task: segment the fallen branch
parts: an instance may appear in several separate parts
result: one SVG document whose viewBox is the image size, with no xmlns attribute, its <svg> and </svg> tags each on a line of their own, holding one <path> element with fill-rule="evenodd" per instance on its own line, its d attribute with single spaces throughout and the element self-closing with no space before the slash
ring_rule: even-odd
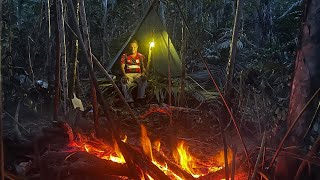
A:
<svg viewBox="0 0 320 180">
<path fill-rule="evenodd" d="M 231 176 L 231 180 L 235 180 L 236 165 L 236 157 L 237 149 L 236 145 L 234 145 L 231 147 L 232 151 L 232 163 Z"/>
<path fill-rule="evenodd" d="M 319 136 L 316 141 L 314 145 L 311 150 L 307 153 L 306 158 L 307 160 L 307 158 L 311 158 L 313 154 L 314 155 L 316 153 L 318 148 L 319 148 L 320 144 L 320 136 Z M 300 177 L 302 172 L 307 164 L 308 162 L 304 159 L 301 163 L 297 172 L 295 176 L 295 180 L 299 180 Z"/>
<path fill-rule="evenodd" d="M 86 152 L 76 152 L 71 154 L 70 152 L 47 152 L 42 156 L 41 161 L 40 175 L 41 179 L 59 179 L 57 178 L 63 179 L 77 175 L 98 177 L 102 178 L 103 177 L 112 175 L 121 176 L 125 176 L 131 179 L 133 176 L 128 169 L 125 164 L 121 164 L 99 158 Z"/>
<path fill-rule="evenodd" d="M 163 171 L 162 171 L 148 159 L 145 155 L 134 149 L 128 144 L 124 143 L 121 141 L 124 147 L 126 148 L 127 152 L 130 152 L 130 154 L 134 163 L 135 164 L 145 172 L 148 172 L 149 175 L 155 179 L 167 180 L 171 180 L 170 179 L 167 175 L 165 175 Z"/>
<path fill-rule="evenodd" d="M 20 123 L 10 114 L 6 111 L 4 109 L 4 113 L 5 113 L 19 126 L 30 135 L 31 133 Z"/>
<path fill-rule="evenodd" d="M 259 152 L 254 168 L 251 180 L 254 180 L 257 172 L 261 157 L 263 153 L 264 149 L 266 136 L 266 132 L 264 132 L 263 137 L 261 144 L 261 148 L 260 148 Z"/>
<path fill-rule="evenodd" d="M 162 103 L 160 107 L 158 104 L 151 104 L 148 110 L 144 113 L 139 116 L 141 119 L 145 119 L 146 117 L 151 115 L 152 114 L 157 112 L 160 113 L 167 115 L 167 116 L 171 116 L 174 110 L 175 111 L 192 112 L 196 113 L 200 112 L 199 110 L 195 109 L 180 107 L 170 106 L 166 104 Z"/>
<path fill-rule="evenodd" d="M 175 164 L 171 162 L 172 161 L 168 159 L 159 152 L 157 151 L 153 151 L 154 158 L 159 162 L 159 163 L 164 165 L 165 164 L 167 165 L 168 169 L 180 177 L 184 179 L 194 179 L 194 177 L 185 171 Z"/>
</svg>

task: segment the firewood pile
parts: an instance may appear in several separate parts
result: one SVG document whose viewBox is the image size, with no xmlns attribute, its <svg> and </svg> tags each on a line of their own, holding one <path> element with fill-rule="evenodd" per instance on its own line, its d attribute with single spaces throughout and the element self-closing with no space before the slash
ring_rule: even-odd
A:
<svg viewBox="0 0 320 180">
<path fill-rule="evenodd" d="M 203 164 L 197 167 L 192 164 L 192 155 L 188 153 L 187 148 L 178 150 L 181 156 L 179 161 L 182 161 L 183 154 L 189 158 L 185 163 L 190 165 L 190 169 L 183 166 L 160 150 L 160 144 L 156 147 L 152 147 L 146 131 L 145 127 L 141 127 L 142 134 L 141 137 L 141 146 L 133 145 L 126 142 L 126 136 L 117 142 L 108 131 L 102 129 L 99 133 L 104 134 L 98 138 L 93 134 L 87 135 L 77 132 L 73 132 L 72 128 L 65 122 L 58 122 L 52 127 L 42 129 L 42 135 L 35 138 L 31 143 L 23 145 L 12 145 L 19 153 L 21 163 L 17 163 L 16 170 L 19 170 L 19 176 L 14 175 L 7 172 L 6 176 L 10 179 L 162 179 L 222 179 L 224 171 L 222 166 L 212 166 Z M 181 154 L 180 150 L 186 150 Z"/>
</svg>

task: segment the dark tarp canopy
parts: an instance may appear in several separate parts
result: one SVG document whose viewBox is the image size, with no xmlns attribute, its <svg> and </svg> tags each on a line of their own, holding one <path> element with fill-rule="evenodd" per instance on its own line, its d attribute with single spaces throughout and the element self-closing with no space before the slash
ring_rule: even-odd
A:
<svg viewBox="0 0 320 180">
<path fill-rule="evenodd" d="M 161 20 L 157 12 L 156 3 L 152 3 L 149 9 L 139 24 L 137 28 L 133 31 L 131 35 L 123 45 L 112 61 L 109 65 L 107 69 L 110 70 L 113 66 L 118 67 L 119 62 L 122 54 L 126 52 L 125 48 L 132 39 L 138 40 L 139 46 L 138 51 L 144 55 L 146 60 L 145 65 L 147 67 L 147 61 L 149 53 L 149 48 L 150 42 L 155 41 L 155 48 L 153 46 L 150 61 L 150 67 L 153 72 L 166 77 L 168 74 L 168 62 L 170 62 L 170 71 L 172 77 L 176 77 L 181 75 L 181 61 L 179 56 L 170 39 Z M 169 49 L 168 46 L 168 39 L 169 41 Z"/>
</svg>

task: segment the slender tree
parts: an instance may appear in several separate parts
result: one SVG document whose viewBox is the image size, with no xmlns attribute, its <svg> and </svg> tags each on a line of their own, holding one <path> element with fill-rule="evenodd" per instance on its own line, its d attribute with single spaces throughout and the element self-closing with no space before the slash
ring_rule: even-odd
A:
<svg viewBox="0 0 320 180">
<path fill-rule="evenodd" d="M 56 26 L 55 31 L 55 88 L 54 107 L 54 121 L 57 121 L 60 108 L 60 82 L 61 78 L 60 67 L 61 62 L 60 49 L 61 51 L 60 44 L 60 33 L 58 28 L 58 19 L 57 15 L 58 11 L 54 11 L 55 17 Z M 59 0 L 55 0 L 57 7 L 57 1 Z"/>
<path fill-rule="evenodd" d="M 71 52 L 70 59 L 72 59 L 71 68 L 71 73 L 72 71 L 71 77 L 72 81 L 70 85 L 69 86 L 71 92 L 69 95 L 70 98 L 73 98 L 73 94 L 74 94 L 78 97 L 80 97 L 80 94 L 82 94 L 79 86 L 79 72 L 78 74 L 79 68 L 79 62 L 78 58 L 79 50 L 79 44 L 78 39 L 72 34 L 75 32 L 71 32 L 70 35 L 72 39 Z M 76 9 L 75 11 L 77 20 L 79 23 L 79 0 L 75 0 L 74 2 L 75 4 Z M 67 16 L 71 16 L 71 12 L 69 11 L 68 10 L 69 15 Z"/>
<path fill-rule="evenodd" d="M 233 78 L 233 74 L 235 62 L 236 52 L 237 48 L 238 36 L 239 38 L 240 21 L 241 13 L 242 15 L 243 0 L 237 0 L 237 7 L 236 14 L 234 18 L 234 23 L 232 39 L 230 47 L 230 51 L 227 69 L 227 75 L 225 87 L 225 94 L 230 92 Z"/>
<path fill-rule="evenodd" d="M 294 76 L 291 93 L 287 123 L 288 127 L 294 125 L 294 126 L 287 141 L 290 146 L 297 146 L 303 144 L 303 138 L 311 121 L 320 99 L 319 94 L 310 102 L 309 101 L 320 88 L 320 19 L 315 17 L 320 17 L 320 1 L 316 0 L 305 0 L 304 10 L 304 14 L 302 18 L 302 22 L 299 47 L 297 48 Z M 299 165 L 298 161 L 286 156 L 279 156 L 276 168 L 276 174 L 275 172 L 276 179 L 293 179 L 295 173 L 291 172 L 297 172 Z M 275 155 L 270 166 L 271 166 L 276 157 Z M 278 149 L 281 150 L 282 142 Z M 303 113 L 300 117 L 301 111 Z"/>
<path fill-rule="evenodd" d="M 102 48 L 103 53 L 102 60 L 102 64 L 105 64 L 107 60 L 108 54 L 107 56 L 108 52 L 107 47 L 108 49 L 107 42 L 107 36 L 108 38 L 107 31 L 107 14 L 108 10 L 107 12 L 108 6 L 108 0 L 103 0 L 104 9 L 103 20 L 102 18 L 103 32 L 103 37 L 101 41 L 102 41 L 102 46 L 103 50 Z"/>
<path fill-rule="evenodd" d="M 90 60 L 91 65 L 93 68 L 92 55 L 91 50 L 89 33 L 87 21 L 86 16 L 84 0 L 80 0 L 80 17 L 82 26 L 82 30 L 83 34 L 84 44 L 88 53 Z M 96 131 L 97 131 L 99 126 L 98 115 L 98 108 L 96 90 L 94 85 L 92 82 L 91 87 L 92 103 L 93 109 L 93 113 L 94 123 Z"/>
<path fill-rule="evenodd" d="M 187 38 L 187 31 L 185 23 L 182 20 L 182 38 L 181 55 L 182 69 L 180 83 L 180 90 L 179 105 L 183 107 L 184 107 L 186 103 L 185 90 L 186 71 L 186 62 Z M 185 9 L 186 15 L 187 17 L 188 7 L 188 1 L 185 1 Z"/>
<path fill-rule="evenodd" d="M 62 81 L 63 101 L 63 105 L 64 113 L 66 113 L 68 109 L 67 110 L 68 92 L 68 85 L 67 74 L 68 68 L 66 54 L 65 32 L 64 13 L 64 9 L 62 0 L 58 0 L 56 1 L 57 21 L 57 26 L 59 33 L 60 52 L 59 56 L 61 56 L 61 63 Z"/>
<path fill-rule="evenodd" d="M 2 100 L 2 65 L 2 50 L 1 52 L 2 46 L 1 40 L 2 30 L 2 5 L 3 1 L 0 1 L 0 176 L 1 180 L 4 180 L 4 163 L 3 138 L 3 124 L 2 111 L 3 107 Z"/>
</svg>

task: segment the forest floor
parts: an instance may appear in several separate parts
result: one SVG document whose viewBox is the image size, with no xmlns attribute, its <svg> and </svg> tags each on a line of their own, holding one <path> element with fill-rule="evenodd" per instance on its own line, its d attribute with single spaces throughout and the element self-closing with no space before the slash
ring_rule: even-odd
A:
<svg viewBox="0 0 320 180">
<path fill-rule="evenodd" d="M 205 164 L 209 164 L 214 162 L 216 166 L 224 166 L 223 153 L 223 145 L 219 122 L 218 120 L 222 121 L 219 116 L 220 109 L 216 108 L 218 105 L 213 105 L 210 103 L 203 103 L 198 109 L 178 108 L 172 110 L 172 120 L 168 109 L 168 105 L 164 104 L 146 104 L 137 106 L 132 108 L 138 117 L 140 123 L 146 127 L 151 144 L 157 141 L 161 143 L 161 149 L 167 157 L 173 160 L 174 158 L 172 154 L 177 147 L 178 142 L 184 141 L 188 150 L 191 155 Z M 27 160 L 21 156 L 32 156 L 27 150 L 24 155 L 20 152 L 15 152 L 13 144 L 28 144 L 28 142 L 33 142 L 34 138 L 40 136 L 44 128 L 53 127 L 52 116 L 47 112 L 37 113 L 30 109 L 22 103 L 17 118 L 16 103 L 5 107 L 4 126 L 4 134 L 7 146 L 6 150 L 10 155 L 7 156 L 6 163 L 7 169 L 24 176 L 27 172 L 17 170 L 22 162 Z M 122 102 L 118 100 L 111 106 L 113 114 L 111 116 L 121 131 L 121 135 L 127 136 L 127 143 L 135 147 L 141 146 L 140 142 L 141 136 L 141 129 L 135 122 Z M 240 171 L 238 177 L 246 176 L 244 169 L 246 169 L 246 160 L 242 145 L 232 123 L 225 121 L 224 124 L 228 148 L 228 153 L 229 161 L 231 161 L 231 147 L 237 147 L 237 167 Z M 79 132 L 88 135 L 94 131 L 94 126 L 91 112 L 78 116 L 76 115 L 82 113 L 76 109 L 70 111 L 67 115 L 65 120 L 72 128 L 74 133 Z M 250 135 L 243 134 L 248 149 L 252 152 L 256 152 L 255 148 L 260 144 Z M 17 128 L 13 119 L 16 117 L 24 128 Z M 109 126 L 102 122 L 100 126 Z"/>
</svg>

